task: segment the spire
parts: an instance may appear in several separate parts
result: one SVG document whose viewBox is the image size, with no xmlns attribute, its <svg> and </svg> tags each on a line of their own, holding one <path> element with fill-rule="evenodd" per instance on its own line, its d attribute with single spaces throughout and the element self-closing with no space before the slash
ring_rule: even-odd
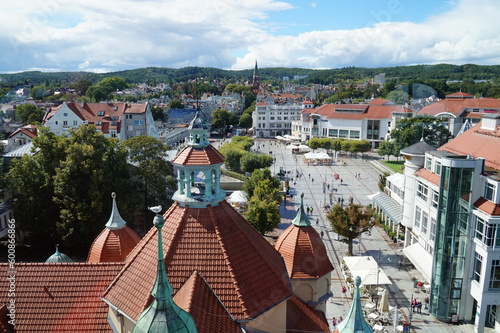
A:
<svg viewBox="0 0 500 333">
<path fill-rule="evenodd" d="M 112 210 L 111 215 L 108 221 L 105 226 L 109 229 L 114 230 L 122 229 L 126 226 L 126 222 L 123 219 L 119 213 L 116 203 L 116 193 L 114 192 L 111 194 L 113 203 L 112 206 Z"/>
<path fill-rule="evenodd" d="M 354 278 L 355 286 L 355 291 L 352 304 L 349 312 L 346 317 L 337 327 L 337 331 L 340 333 L 349 333 L 353 332 L 360 333 L 373 333 L 372 329 L 366 321 L 363 314 L 363 310 L 361 305 L 360 294 L 359 288 L 361 283 L 361 279 L 358 275 Z"/>
<path fill-rule="evenodd" d="M 68 256 L 63 253 L 58 252 L 58 248 L 59 244 L 57 244 L 55 253 L 48 258 L 45 262 L 48 263 L 69 263 L 74 261 Z"/>
<path fill-rule="evenodd" d="M 296 215 L 292 222 L 295 226 L 304 227 L 310 226 L 311 225 L 306 213 L 304 209 L 304 204 L 303 200 L 304 196 L 304 192 L 301 195 L 301 201 L 300 206 Z"/>
<path fill-rule="evenodd" d="M 209 144 L 208 137 L 209 125 L 205 121 L 201 115 L 199 111 L 197 111 L 194 118 L 190 123 L 188 127 L 189 133 L 187 144 L 194 147 L 207 147 Z"/>
<path fill-rule="evenodd" d="M 258 76 L 258 70 L 257 61 L 256 59 L 255 64 L 253 75 L 254 77 Z"/>
<path fill-rule="evenodd" d="M 168 279 L 166 272 L 165 264 L 163 259 L 162 238 L 161 229 L 166 221 L 161 215 L 157 214 L 152 222 L 157 229 L 158 245 L 158 253 L 157 274 L 154 286 L 151 293 L 153 300 L 149 307 L 142 312 L 133 330 L 133 333 L 146 333 L 165 332 L 186 333 L 197 332 L 196 326 L 194 320 L 190 314 L 175 304 L 171 296 L 173 291 Z"/>
</svg>

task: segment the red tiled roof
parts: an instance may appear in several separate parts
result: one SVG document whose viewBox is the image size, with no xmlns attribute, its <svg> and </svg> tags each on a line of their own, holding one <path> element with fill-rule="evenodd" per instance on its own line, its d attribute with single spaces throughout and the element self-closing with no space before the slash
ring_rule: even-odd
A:
<svg viewBox="0 0 500 333">
<path fill-rule="evenodd" d="M 101 294 L 125 264 L 121 263 L 102 263 L 98 264 L 86 263 L 16 263 L 15 268 L 16 272 L 15 276 L 16 332 L 112 332 L 107 320 L 108 307 L 101 299 Z M 8 283 L 9 269 L 7 264 L 0 264 L 0 300 L 2 304 L 10 301 L 8 294 Z"/>
<path fill-rule="evenodd" d="M 494 131 L 481 129 L 482 122 L 480 122 L 459 136 L 455 138 L 439 148 L 437 149 L 440 151 L 447 151 L 459 155 L 471 155 L 475 158 L 485 158 L 485 165 L 496 170 L 500 170 L 500 132 L 498 129 Z"/>
<path fill-rule="evenodd" d="M 473 205 L 480 210 L 491 216 L 500 216 L 500 204 L 496 204 L 482 197 L 480 197 Z"/>
<path fill-rule="evenodd" d="M 200 148 L 196 148 L 191 146 L 187 146 L 183 148 L 172 161 L 173 164 L 188 165 L 212 165 L 222 163 L 224 162 L 224 158 L 213 146 L 209 145 L 210 146 Z"/>
<path fill-rule="evenodd" d="M 417 176 L 423 178 L 432 183 L 438 186 L 440 185 L 440 176 L 428 170 L 429 169 L 421 168 L 423 169 L 419 169 L 416 173 Z"/>
<path fill-rule="evenodd" d="M 202 274 L 214 292 L 235 319 L 253 318 L 289 297 L 292 292 L 286 268 L 280 255 L 248 222 L 225 201 L 214 207 L 198 208 L 181 207 L 176 202 L 164 215 L 166 223 L 162 231 L 165 263 L 168 276 L 175 292 L 183 285 L 195 269 Z M 104 294 L 104 298 L 132 318 L 136 319 L 147 306 L 150 293 L 155 280 L 157 255 L 157 228 L 152 228 L 126 259 L 127 264 Z"/>
<path fill-rule="evenodd" d="M 268 105 L 268 104 L 264 102 L 260 102 L 255 105 L 259 106 Z"/>
<path fill-rule="evenodd" d="M 198 333 L 211 333 L 215 332 L 222 333 L 241 333 L 240 325 L 235 321 L 221 302 L 213 292 L 201 275 L 197 271 L 193 273 L 182 287 L 178 291 L 173 298 L 174 302 L 180 307 L 191 314 L 195 321 Z"/>
<path fill-rule="evenodd" d="M 87 262 L 91 262 L 95 263 L 102 262 L 123 262 L 128 254 L 130 253 L 140 240 L 138 234 L 126 225 L 124 228 L 112 230 L 106 227 L 94 241 L 89 251 Z"/>
<path fill-rule="evenodd" d="M 116 129 L 120 132 L 122 119 L 124 114 L 141 114 L 146 112 L 147 108 L 147 103 L 78 103 L 68 102 L 65 103 L 72 112 L 84 121 L 86 120 L 91 124 L 95 124 L 96 121 L 102 121 L 102 125 L 101 129 L 103 133 L 109 133 L 110 125 L 113 116 L 118 117 Z M 45 123 L 65 104 L 62 104 L 54 108 L 51 108 L 44 119 Z M 103 115 L 98 115 L 99 111 L 103 111 Z M 111 126 L 111 130 L 115 128 L 115 126 Z"/>
<path fill-rule="evenodd" d="M 279 236 L 275 246 L 276 250 L 283 256 L 290 278 L 295 279 L 305 278 L 304 279 L 318 278 L 334 270 L 334 268 L 328 257 L 325 246 L 321 238 L 317 232 L 312 226 L 302 227 L 296 226 L 292 224 Z"/>
<path fill-rule="evenodd" d="M 467 109 L 500 109 L 500 99 L 486 98 L 446 98 L 446 99 L 433 103 L 422 108 L 418 113 L 420 115 L 430 115 L 435 116 L 439 115 L 443 113 L 451 113 L 456 117 L 460 116 L 464 116 L 463 112 Z M 471 116 L 470 112 L 467 116 Z M 477 114 L 483 114 L 482 112 Z"/>
<path fill-rule="evenodd" d="M 330 332 L 328 324 L 325 315 L 322 311 L 316 310 L 310 307 L 295 296 L 293 296 L 287 300 L 287 315 L 286 320 L 288 329 L 293 328 L 292 332 Z"/>
<path fill-rule="evenodd" d="M 348 119 L 359 120 L 367 118 L 368 119 L 390 119 L 393 113 L 411 113 L 412 111 L 399 105 L 380 105 L 358 104 L 325 104 L 318 108 L 307 110 L 307 113 L 315 113 L 324 116 L 328 119 Z M 358 112 L 343 112 L 340 110 L 358 110 Z"/>
<path fill-rule="evenodd" d="M 18 134 L 19 133 L 21 133 L 29 137 L 29 138 L 33 138 L 37 136 L 37 126 L 29 125 L 19 128 L 11 134 L 9 135 L 9 139 L 10 138 Z"/>
<path fill-rule="evenodd" d="M 457 92 L 450 94 L 449 94 L 444 97 L 449 98 L 470 98 L 474 97 L 473 95 L 465 93 L 460 91 L 461 92 Z"/>
<path fill-rule="evenodd" d="M 380 99 L 376 98 L 378 99 L 374 99 L 367 104 L 374 105 L 385 105 L 387 103 L 391 102 L 390 100 L 386 99 Z"/>
</svg>

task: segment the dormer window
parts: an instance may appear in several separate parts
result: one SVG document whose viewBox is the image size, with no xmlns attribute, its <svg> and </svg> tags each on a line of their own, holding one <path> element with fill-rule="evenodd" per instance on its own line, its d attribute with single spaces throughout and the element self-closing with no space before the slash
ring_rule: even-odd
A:
<svg viewBox="0 0 500 333">
<path fill-rule="evenodd" d="M 97 126 L 101 126 L 102 125 L 102 121 L 96 121 L 95 124 Z"/>
<path fill-rule="evenodd" d="M 117 116 L 112 116 L 112 119 L 113 121 L 117 121 L 119 117 Z"/>
<path fill-rule="evenodd" d="M 101 110 L 99 112 L 98 110 L 97 116 L 104 116 L 105 115 L 105 111 Z"/>
</svg>

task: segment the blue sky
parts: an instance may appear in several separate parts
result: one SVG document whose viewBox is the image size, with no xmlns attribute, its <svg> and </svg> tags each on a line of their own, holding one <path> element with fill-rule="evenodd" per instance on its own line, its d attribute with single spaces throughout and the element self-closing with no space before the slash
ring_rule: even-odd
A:
<svg viewBox="0 0 500 333">
<path fill-rule="evenodd" d="M 24 0 L 22 7 L 17 0 L 2 1 L 0 27 L 0 73 L 30 70 L 55 71 L 85 71 L 102 72 L 154 66 L 168 67 L 205 66 L 229 69 L 251 69 L 257 59 L 260 67 L 338 68 L 348 66 L 376 67 L 421 64 L 452 63 L 498 64 L 500 59 L 500 6 L 498 0 L 359 0 L 355 1 L 323 0 L 310 1 L 294 0 L 108 0 Z"/>
</svg>

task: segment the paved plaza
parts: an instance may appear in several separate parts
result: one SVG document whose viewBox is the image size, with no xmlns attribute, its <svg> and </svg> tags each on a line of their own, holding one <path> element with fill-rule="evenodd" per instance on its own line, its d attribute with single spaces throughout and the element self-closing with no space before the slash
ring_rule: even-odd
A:
<svg viewBox="0 0 500 333">
<path fill-rule="evenodd" d="M 352 295 L 350 289 L 343 298 L 342 287 L 346 285 L 341 266 L 342 259 L 347 252 L 347 244 L 338 240 L 338 236 L 332 232 L 323 210 L 325 202 L 330 205 L 329 191 L 333 191 L 331 203 L 344 199 L 345 205 L 352 196 L 354 203 L 365 205 L 372 203 L 368 195 L 378 192 L 378 183 L 381 166 L 378 162 L 379 157 L 370 154 L 353 158 L 342 156 L 343 165 L 308 165 L 303 162 L 302 155 L 293 155 L 286 145 L 273 140 L 261 140 L 257 139 L 253 148 L 263 153 L 270 154 L 276 158 L 275 163 L 271 168 L 271 172 L 277 173 L 282 169 L 289 172 L 291 189 L 293 199 L 281 204 L 282 223 L 279 229 L 284 230 L 293 218 L 300 202 L 300 194 L 304 193 L 304 206 L 313 207 L 313 213 L 309 215 L 312 224 L 320 234 L 323 230 L 323 238 L 330 258 L 335 268 L 332 274 L 332 290 L 334 297 L 328 301 L 326 315 L 332 329 L 332 318 L 345 317 L 350 309 Z M 393 284 L 387 285 L 390 305 L 398 308 L 400 325 L 410 321 L 410 304 L 412 296 L 423 303 L 428 294 L 424 288 L 415 287 L 415 281 L 424 281 L 422 275 L 412 267 L 399 267 L 399 256 L 403 255 L 397 244 L 390 240 L 382 228 L 376 227 L 369 233 L 363 234 L 360 241 L 356 240 L 353 249 L 354 255 L 364 255 L 373 256 Z M 473 325 L 464 323 L 453 325 L 438 321 L 423 307 L 421 313 L 412 313 L 410 332 L 474 332 Z M 393 326 L 383 326 L 382 332 L 394 332 Z M 364 303 L 372 303 L 371 298 L 363 298 Z M 339 180 L 334 179 L 333 174 L 339 174 Z M 303 176 L 297 178 L 297 172 Z"/>
</svg>

